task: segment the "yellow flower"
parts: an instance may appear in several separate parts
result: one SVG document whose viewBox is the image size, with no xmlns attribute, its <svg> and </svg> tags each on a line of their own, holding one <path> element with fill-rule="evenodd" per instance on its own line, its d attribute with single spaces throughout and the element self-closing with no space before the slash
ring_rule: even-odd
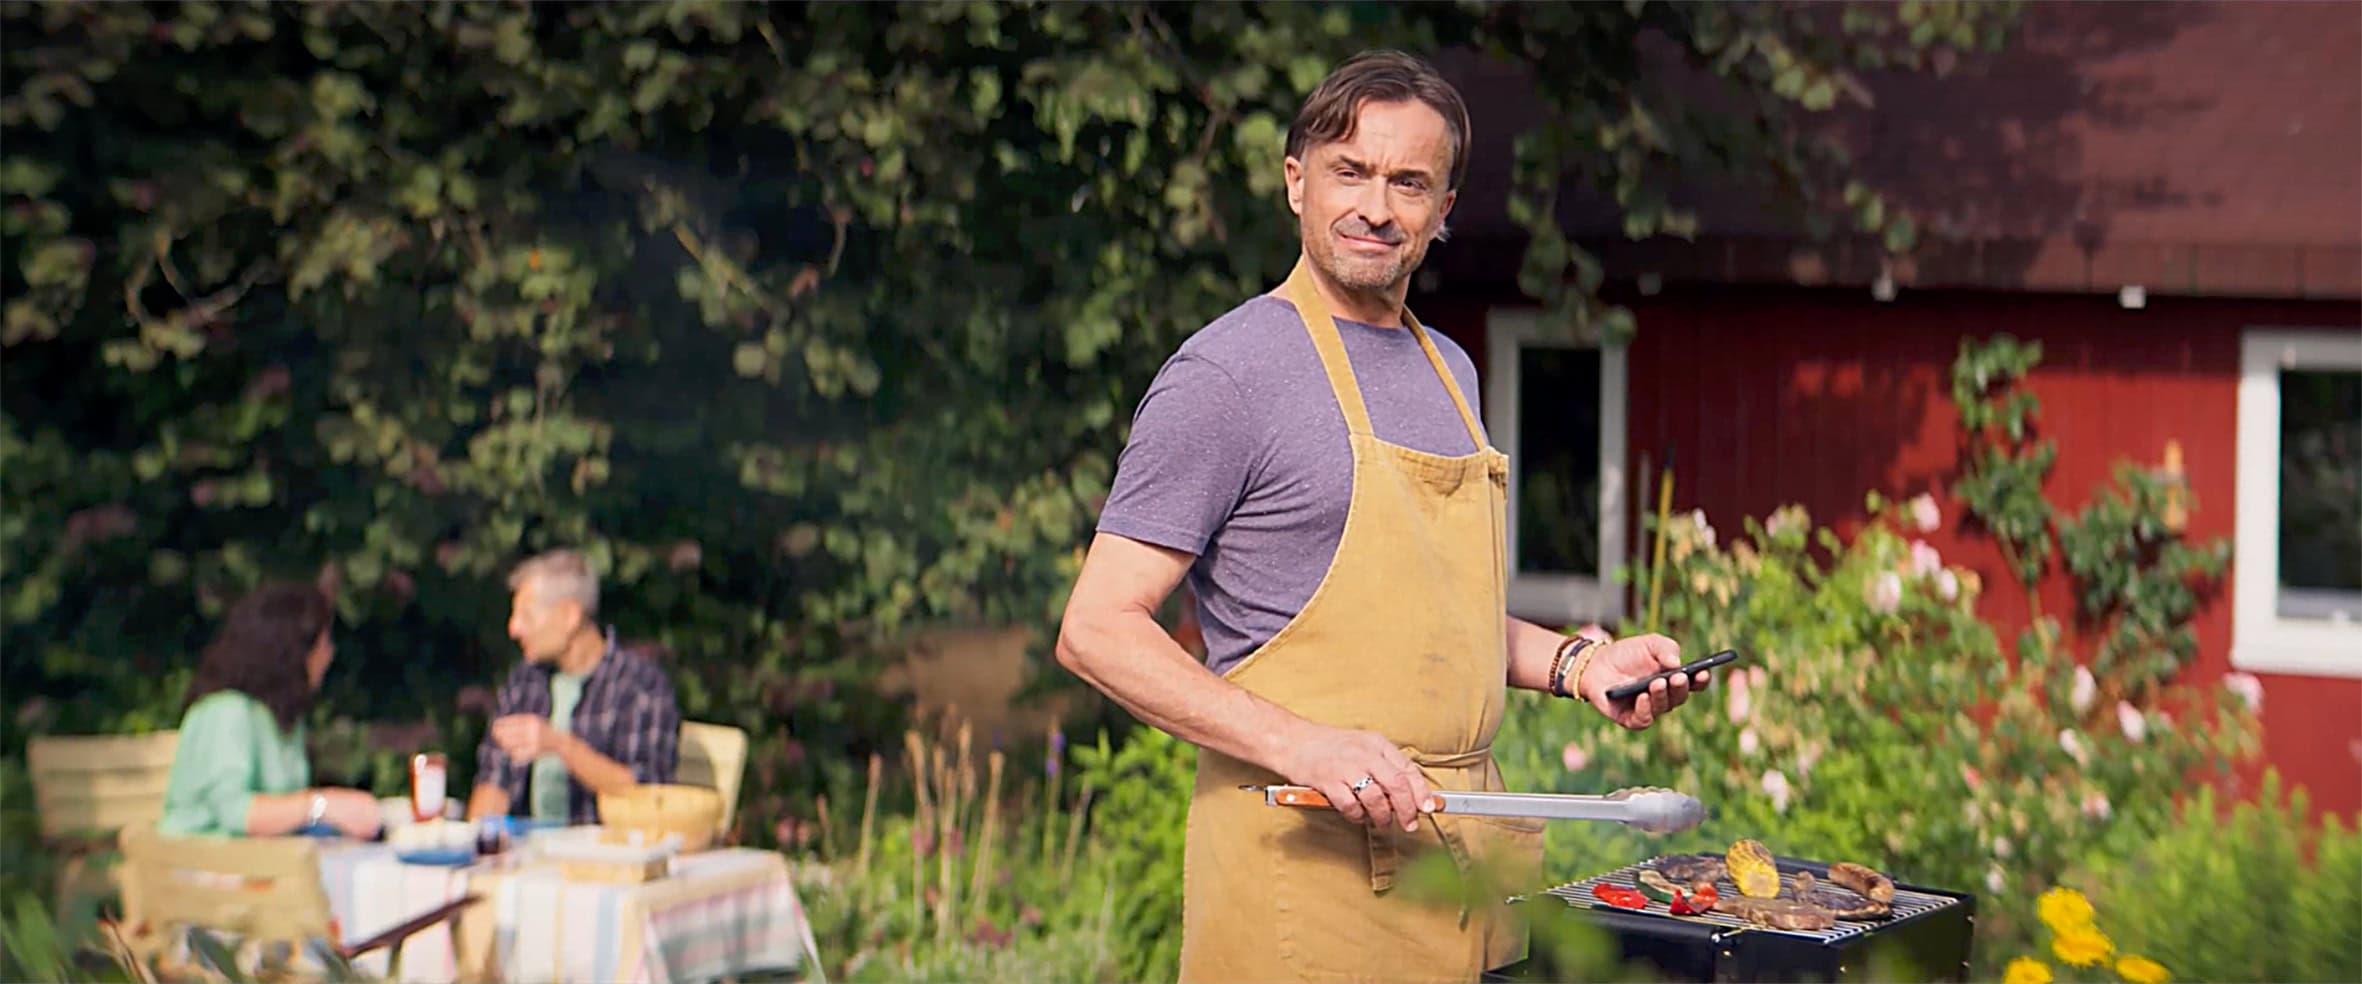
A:
<svg viewBox="0 0 2362 984">
<path fill-rule="evenodd" d="M 2161 964 L 2147 958 L 2134 956 L 2125 956 L 2116 961 L 2115 968 L 2118 975 L 2131 984 L 2164 984 L 2171 979 L 2169 973 Z"/>
<path fill-rule="evenodd" d="M 2037 914 L 2041 921 L 2055 933 L 2064 934 L 2072 930 L 2091 926 L 2095 915 L 2092 905 L 2080 891 L 2059 887 L 2045 891 L 2037 900 Z"/>
<path fill-rule="evenodd" d="M 2002 979 L 2003 984 L 2049 984 L 2054 978 L 2047 965 L 2027 957 L 2014 958 L 2006 967 Z"/>
<path fill-rule="evenodd" d="M 2083 967 L 2097 965 L 2113 951 L 2113 943 L 2097 929 L 2089 926 L 2071 928 L 2058 933 L 2052 944 L 2052 952 L 2064 962 L 2072 966 Z"/>
</svg>

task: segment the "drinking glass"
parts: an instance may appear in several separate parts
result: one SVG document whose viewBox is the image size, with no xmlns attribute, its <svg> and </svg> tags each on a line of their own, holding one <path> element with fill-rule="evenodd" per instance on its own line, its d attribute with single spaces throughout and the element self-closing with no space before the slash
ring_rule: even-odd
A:
<svg viewBox="0 0 2362 984">
<path fill-rule="evenodd" d="M 411 789 L 411 807 L 414 820 L 422 823 L 443 817 L 447 796 L 446 783 L 447 757 L 439 753 L 420 753 L 413 756 L 410 767 Z"/>
</svg>

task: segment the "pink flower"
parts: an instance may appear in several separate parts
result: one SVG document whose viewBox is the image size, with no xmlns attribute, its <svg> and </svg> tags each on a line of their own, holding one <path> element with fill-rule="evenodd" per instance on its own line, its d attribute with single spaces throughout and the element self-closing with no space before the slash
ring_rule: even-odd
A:
<svg viewBox="0 0 2362 984">
<path fill-rule="evenodd" d="M 2081 804 L 2081 812 L 2086 818 L 2103 821 L 2109 818 L 2112 812 L 2111 805 L 2105 794 L 2098 791 L 2092 791 L 2085 795 Z"/>
<path fill-rule="evenodd" d="M 1703 544 L 1710 548 L 1716 545 L 1716 533 L 1702 509 L 1694 509 L 1689 517 L 1695 528 Z"/>
<path fill-rule="evenodd" d="M 1776 811 L 1784 813 L 1790 800 L 1791 790 L 1787 779 L 1784 774 L 1776 770 L 1768 770 L 1761 779 L 1761 787 L 1764 793 L 1771 797 Z"/>
<path fill-rule="evenodd" d="M 1974 767 L 1964 763 L 1959 767 L 1963 781 L 1972 792 L 1981 787 L 1981 773 Z"/>
<path fill-rule="evenodd" d="M 1923 493 L 1910 501 L 1909 508 L 1913 522 L 1920 532 L 1933 532 L 1941 526 L 1941 511 L 1931 494 Z"/>
<path fill-rule="evenodd" d="M 1751 696 L 1752 688 L 1748 674 L 1733 674 L 1726 685 L 1726 712 L 1729 719 L 1733 724 L 1741 724 L 1749 720 L 1751 709 Z"/>
<path fill-rule="evenodd" d="M 1759 750 L 1759 739 L 1754 729 L 1750 727 L 1743 730 L 1739 737 L 1739 748 L 1743 755 L 1752 756 Z"/>
<path fill-rule="evenodd" d="M 1571 772 L 1581 772 L 1588 763 L 1588 754 L 1578 743 L 1569 741 L 1562 750 L 1562 761 L 1566 769 Z"/>
<path fill-rule="evenodd" d="M 1899 608 L 1902 596 L 1902 583 L 1899 575 L 1892 571 L 1885 571 L 1873 576 L 1866 585 L 1865 598 L 1872 610 L 1882 614 L 1891 614 Z"/>
<path fill-rule="evenodd" d="M 1958 595 L 1959 582 L 1955 573 L 1947 568 L 1938 572 L 1936 576 L 1937 591 L 1940 597 L 1947 602 L 1955 600 Z"/>
<path fill-rule="evenodd" d="M 2062 729 L 2058 735 L 2058 743 L 2065 752 L 2079 764 L 2087 764 L 2088 754 L 2084 747 L 2078 734 L 2072 729 Z"/>
<path fill-rule="evenodd" d="M 1750 667 L 1748 671 L 1750 685 L 1758 689 L 1762 688 L 1766 685 L 1767 674 L 1764 668 L 1760 665 Z"/>
<path fill-rule="evenodd" d="M 2146 721 L 2140 711 L 2127 702 L 2119 701 L 2116 707 L 2116 713 L 2121 730 L 2127 739 L 2136 743 L 2144 740 L 2146 733 Z"/>
<path fill-rule="evenodd" d="M 2243 672 L 2236 672 L 2225 675 L 2223 682 L 2226 687 L 2241 698 L 2251 713 L 2261 713 L 2264 697 L 2262 685 L 2254 675 Z"/>
<path fill-rule="evenodd" d="M 2088 668 L 2078 665 L 2075 671 L 2070 696 L 2070 702 L 2074 712 L 2079 715 L 2088 710 L 2096 696 L 2096 681 Z"/>
<path fill-rule="evenodd" d="M 2002 892 L 2006 884 L 2004 871 L 1997 865 L 1990 866 L 1986 878 L 1986 885 L 1991 892 L 1997 894 Z"/>
<path fill-rule="evenodd" d="M 1922 540 L 1913 540 L 1910 546 L 1912 569 L 1914 577 L 1928 577 L 1943 569 L 1941 559 L 1937 550 Z"/>
<path fill-rule="evenodd" d="M 1808 777 L 1822 752 L 1821 746 L 1816 742 L 1806 745 L 1799 753 L 1798 764 L 1800 777 Z"/>
</svg>

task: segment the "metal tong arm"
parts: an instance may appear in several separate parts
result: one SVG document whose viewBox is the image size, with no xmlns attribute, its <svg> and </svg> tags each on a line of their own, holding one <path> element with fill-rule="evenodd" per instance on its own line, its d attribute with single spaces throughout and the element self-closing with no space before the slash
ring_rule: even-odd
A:
<svg viewBox="0 0 2362 984">
<path fill-rule="evenodd" d="M 1671 790 L 1649 787 L 1621 789 L 1609 794 L 1541 794 L 1498 792 L 1436 791 L 1431 801 L 1435 813 L 1620 822 L 1648 832 L 1663 833 L 1692 828 L 1704 819 L 1703 805 L 1695 798 Z M 1241 789 L 1263 793 L 1267 805 L 1306 808 L 1333 808 L 1331 801 L 1315 788 L 1295 785 L 1246 786 Z"/>
</svg>

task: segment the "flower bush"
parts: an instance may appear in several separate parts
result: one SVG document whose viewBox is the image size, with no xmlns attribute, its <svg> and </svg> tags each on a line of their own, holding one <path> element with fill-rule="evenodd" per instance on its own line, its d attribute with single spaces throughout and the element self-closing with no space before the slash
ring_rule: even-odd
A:
<svg viewBox="0 0 2362 984">
<path fill-rule="evenodd" d="M 2040 352 L 2005 340 L 1965 346 L 1954 373 L 1973 452 L 1953 491 L 1970 507 L 1963 516 L 1930 490 L 1900 500 L 1870 492 L 1860 527 L 1844 537 L 1791 504 L 1724 536 L 1700 510 L 1643 524 L 1665 544 L 1661 568 L 1635 567 L 1623 575 L 1659 606 L 1617 631 L 1665 631 L 1695 655 L 1736 648 L 1743 659 L 1717 676 L 1715 688 L 1643 733 L 1626 733 L 1577 703 L 1516 693 L 1498 749 L 1513 788 L 1594 793 L 1642 783 L 1683 789 L 1711 805 L 1711 819 L 1694 831 L 1657 839 L 1602 825 L 1553 825 L 1549 834 L 1551 875 L 1569 880 L 1665 851 L 1720 850 L 1739 837 L 1758 837 L 1782 855 L 1871 864 L 1905 883 L 1978 893 L 1980 978 L 2003 974 L 1995 955 L 2027 952 L 2037 923 L 2033 898 L 2104 840 L 2135 844 L 2169 827 L 2175 795 L 2259 748 L 2254 679 L 2188 680 L 2189 616 L 2228 552 L 2221 542 L 2187 544 L 2161 513 L 2195 507 L 2183 491 L 2128 468 L 2081 513 L 2063 516 L 2039 495 L 2050 452 L 2020 448 L 2036 405 L 2014 386 Z M 2081 659 L 2037 604 L 2031 625 L 2006 648 L 1978 609 L 1989 590 L 2031 590 L 2047 575 L 2054 540 L 2075 588 L 2076 616 L 2098 639 Z M 1951 522 L 2003 540 L 2007 582 L 1989 586 L 1975 570 L 1948 562 L 1928 539 Z"/>
</svg>

